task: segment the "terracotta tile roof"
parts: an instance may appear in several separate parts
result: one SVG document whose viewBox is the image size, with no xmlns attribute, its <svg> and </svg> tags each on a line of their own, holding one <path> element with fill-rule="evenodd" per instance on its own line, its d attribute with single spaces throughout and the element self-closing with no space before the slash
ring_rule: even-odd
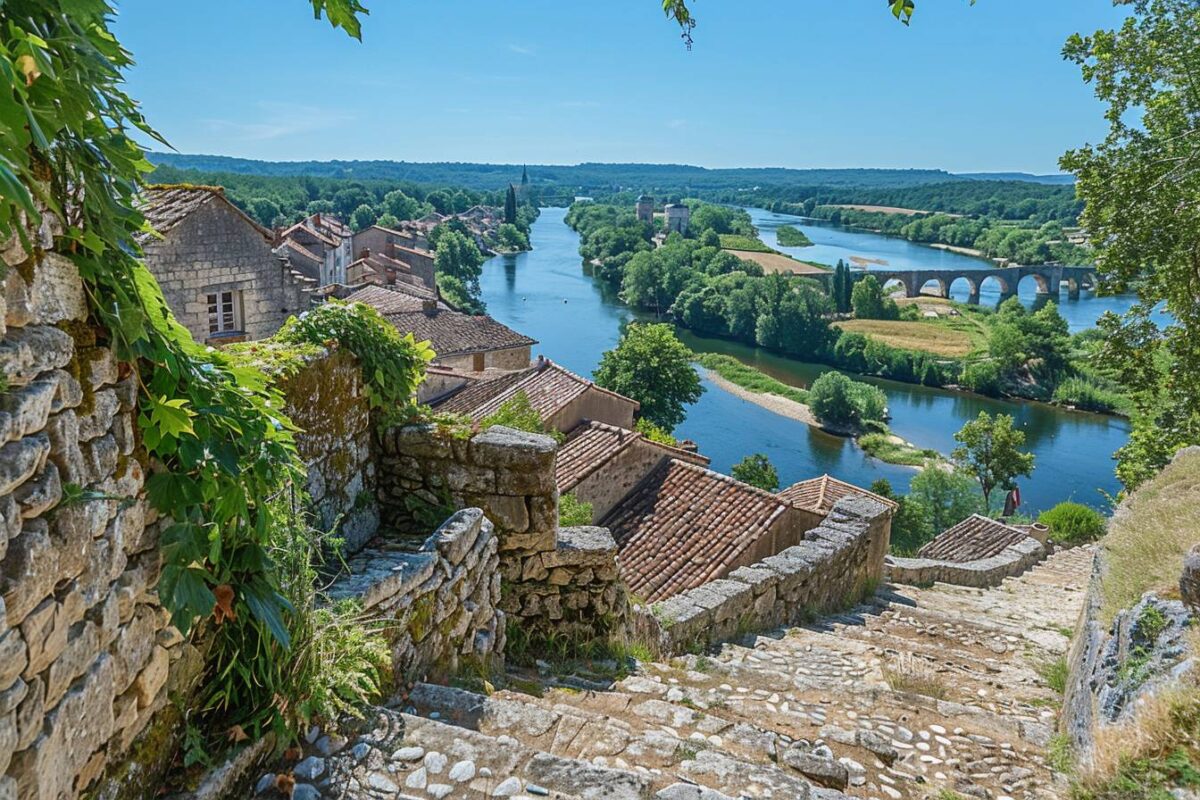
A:
<svg viewBox="0 0 1200 800">
<path fill-rule="evenodd" d="M 774 495 L 699 466 L 676 459 L 666 459 L 650 473 L 615 507 L 598 524 L 609 528 L 618 544 L 621 571 L 632 593 L 649 602 L 658 601 L 724 576 L 787 510 L 788 506 Z"/>
<path fill-rule="evenodd" d="M 387 319 L 404 333 L 412 332 L 418 341 L 429 340 L 438 356 L 443 357 L 493 351 L 533 345 L 537 342 L 511 329 L 488 316 L 475 316 L 443 308 L 433 311 L 417 311 L 387 314 Z"/>
<path fill-rule="evenodd" d="M 466 414 L 476 421 L 480 421 L 498 411 L 503 404 L 523 390 L 528 397 L 532 408 L 545 420 L 591 389 L 599 391 L 607 391 L 548 360 L 544 360 L 527 369 L 505 373 L 496 378 L 468 387 L 446 399 L 436 406 L 439 411 Z"/>
<path fill-rule="evenodd" d="M 280 235 L 281 238 L 286 239 L 294 237 L 298 234 L 306 234 L 318 240 L 327 246 L 334 247 L 337 245 L 337 241 L 325 233 L 318 230 L 310 226 L 308 219 L 299 222 L 284 230 Z"/>
<path fill-rule="evenodd" d="M 1026 532 L 986 517 L 976 514 L 944 531 L 918 551 L 918 557 L 928 559 L 962 563 L 988 558 L 997 555 L 1009 547 L 1029 538 Z"/>
<path fill-rule="evenodd" d="M 194 212 L 211 202 L 221 202 L 233 210 L 269 241 L 273 238 L 271 232 L 259 224 L 229 201 L 221 187 L 184 185 L 160 185 L 148 187 L 141 198 L 141 210 L 149 224 L 160 234 L 166 234 Z M 144 245 L 158 239 L 152 233 L 137 234 L 138 241 Z"/>
<path fill-rule="evenodd" d="M 556 479 L 560 492 L 567 492 L 629 447 L 639 442 L 660 452 L 663 458 L 677 458 L 704 466 L 711 462 L 707 457 L 677 448 L 651 441 L 638 432 L 595 421 L 585 421 L 572 430 L 559 450 L 556 463 Z"/>
<path fill-rule="evenodd" d="M 423 311 L 425 301 L 434 299 L 433 292 L 420 293 L 420 287 L 405 285 L 390 287 L 370 285 L 358 289 L 345 298 L 347 302 L 359 302 L 373 307 L 385 316 L 398 313 Z"/>
<path fill-rule="evenodd" d="M 838 501 L 849 496 L 864 496 L 877 501 L 894 510 L 898 507 L 896 502 L 851 484 L 841 481 L 826 474 L 820 477 L 798 482 L 778 493 L 779 498 L 799 508 L 826 515 Z"/>
</svg>

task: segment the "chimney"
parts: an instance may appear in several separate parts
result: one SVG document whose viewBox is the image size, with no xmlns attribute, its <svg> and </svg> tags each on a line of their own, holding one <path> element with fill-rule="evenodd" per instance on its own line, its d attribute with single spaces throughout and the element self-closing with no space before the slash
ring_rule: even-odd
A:
<svg viewBox="0 0 1200 800">
<path fill-rule="evenodd" d="M 432 313 L 437 311 L 437 299 L 424 299 L 422 302 L 422 310 L 427 313 Z"/>
<path fill-rule="evenodd" d="M 366 259 L 370 257 L 371 253 L 369 247 L 365 247 L 361 249 L 358 258 L 362 259 Z"/>
<path fill-rule="evenodd" d="M 549 362 L 544 355 L 540 354 L 536 358 L 535 367 L 536 369 L 541 370 L 548 366 Z"/>
<path fill-rule="evenodd" d="M 313 221 L 315 226 L 320 227 L 321 225 L 321 212 L 316 212 L 313 216 Z"/>
</svg>

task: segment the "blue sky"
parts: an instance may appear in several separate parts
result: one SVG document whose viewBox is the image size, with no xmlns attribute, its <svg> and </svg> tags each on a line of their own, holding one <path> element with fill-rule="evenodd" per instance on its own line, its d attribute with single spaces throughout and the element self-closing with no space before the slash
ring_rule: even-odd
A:
<svg viewBox="0 0 1200 800">
<path fill-rule="evenodd" d="M 370 10 L 361 44 L 313 20 L 307 0 L 119 0 L 118 35 L 138 61 L 128 80 L 150 120 L 179 151 L 277 160 L 376 159 L 518 163 L 663 162 L 709 166 L 914 167 L 969 171 L 1053 172 L 1063 150 L 1103 136 L 1101 108 L 1059 51 L 1069 33 L 1117 25 L 1122 15 L 1106 0 L 978 0 L 920 0 L 912 27 L 897 24 L 878 0 L 696 0 L 696 47 L 688 52 L 654 0 L 364 0 Z"/>
</svg>

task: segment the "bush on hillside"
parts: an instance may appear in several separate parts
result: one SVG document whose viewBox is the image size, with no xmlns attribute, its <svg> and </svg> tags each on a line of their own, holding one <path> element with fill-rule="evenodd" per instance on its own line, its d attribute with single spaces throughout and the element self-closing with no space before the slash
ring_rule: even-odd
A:
<svg viewBox="0 0 1200 800">
<path fill-rule="evenodd" d="M 1072 502 L 1063 502 L 1039 515 L 1039 521 L 1050 528 L 1049 536 L 1052 541 L 1072 545 L 1084 544 L 1093 541 L 1104 535 L 1106 528 L 1106 518 L 1094 509 L 1083 504 Z"/>
<path fill-rule="evenodd" d="M 886 395 L 877 387 L 854 381 L 841 373 L 831 371 L 822 374 L 813 383 L 809 391 L 809 404 L 816 417 L 823 423 L 841 427 L 861 427 L 864 423 L 883 421 L 886 411 Z"/>
</svg>

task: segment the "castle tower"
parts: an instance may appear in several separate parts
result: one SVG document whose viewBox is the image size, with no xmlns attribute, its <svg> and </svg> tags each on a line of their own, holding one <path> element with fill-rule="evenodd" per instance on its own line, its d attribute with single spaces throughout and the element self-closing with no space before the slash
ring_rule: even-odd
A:
<svg viewBox="0 0 1200 800">
<path fill-rule="evenodd" d="M 643 194 L 638 197 L 636 203 L 636 214 L 638 221 L 653 224 L 654 205 L 654 201 L 653 197 Z"/>
</svg>

